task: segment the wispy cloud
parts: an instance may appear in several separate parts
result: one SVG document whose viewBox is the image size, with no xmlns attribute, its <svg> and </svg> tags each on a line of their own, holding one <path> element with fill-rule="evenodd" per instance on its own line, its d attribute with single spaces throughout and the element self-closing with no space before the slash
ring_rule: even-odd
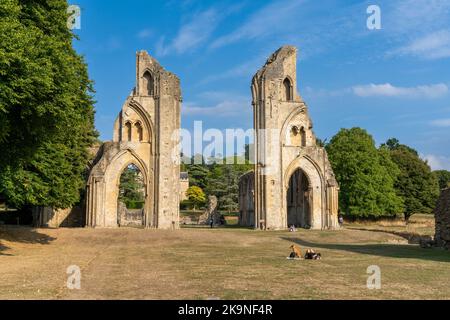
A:
<svg viewBox="0 0 450 320">
<path fill-rule="evenodd" d="M 183 113 L 187 115 L 201 115 L 208 116 L 220 114 L 223 117 L 241 116 L 243 112 L 245 113 L 251 111 L 250 104 L 250 97 L 245 96 L 230 92 L 220 91 L 208 91 L 197 94 L 197 97 L 202 103 L 194 102 L 187 102 L 183 104 Z"/>
<path fill-rule="evenodd" d="M 355 95 L 362 97 L 384 96 L 387 97 L 400 97 L 415 98 L 419 97 L 430 98 L 438 98 L 447 95 L 449 90 L 447 85 L 442 83 L 438 84 L 427 85 L 412 87 L 398 87 L 394 86 L 389 83 L 384 84 L 378 84 L 360 85 L 352 87 L 352 90 Z"/>
<path fill-rule="evenodd" d="M 414 40 L 409 44 L 405 46 L 395 50 L 391 53 L 401 55 L 410 55 L 415 56 L 426 59 L 437 59 L 446 58 L 450 57 L 450 30 L 439 30 L 441 31 L 434 32 Z"/>
<path fill-rule="evenodd" d="M 324 89 L 322 88 L 316 89 L 309 86 L 305 87 L 304 91 L 305 97 L 316 98 L 336 97 L 351 94 L 361 97 L 382 97 L 405 98 L 426 98 L 430 99 L 439 98 L 445 96 L 449 93 L 449 89 L 447 85 L 442 83 L 438 84 L 425 85 L 413 87 L 398 87 L 388 83 L 384 84 L 379 84 L 357 85 L 348 88 L 332 89 Z"/>
<path fill-rule="evenodd" d="M 304 90 L 304 91 L 300 93 L 305 96 L 307 98 L 320 98 L 335 97 L 342 96 L 347 94 L 352 93 L 352 89 L 348 88 L 338 89 L 324 89 L 322 88 L 316 89 L 309 86 L 306 86 Z"/>
<path fill-rule="evenodd" d="M 433 170 L 450 170 L 450 157 L 441 156 L 437 155 L 430 154 L 422 156 L 423 159 L 428 161 L 428 163 L 432 169 Z"/>
<path fill-rule="evenodd" d="M 153 36 L 154 33 L 153 30 L 149 29 L 142 29 L 142 30 L 138 32 L 137 37 L 141 39 L 147 39 Z"/>
<path fill-rule="evenodd" d="M 431 125 L 437 127 L 450 127 L 450 118 L 443 118 L 445 119 L 440 119 L 434 120 L 430 122 Z"/>
<path fill-rule="evenodd" d="M 443 28 L 448 27 L 450 14 L 450 1 L 444 0 L 403 0 L 401 1 L 387 1 L 382 7 L 387 9 L 382 11 L 385 22 L 383 26 L 387 31 L 396 35 L 403 35 L 412 33 L 416 35 L 421 34 L 427 34 Z"/>
<path fill-rule="evenodd" d="M 224 71 L 217 74 L 212 75 L 208 76 L 201 80 L 198 84 L 203 84 L 210 83 L 221 80 L 240 77 L 246 77 L 250 78 L 262 64 L 263 59 L 254 59 L 243 63 Z"/>
<path fill-rule="evenodd" d="M 184 24 L 182 24 L 175 37 L 167 43 L 165 41 L 166 37 L 164 36 L 160 37 L 157 46 L 157 54 L 163 56 L 172 53 L 181 54 L 193 51 L 208 41 L 222 20 L 228 16 L 242 9 L 243 3 L 232 5 L 224 9 L 219 6 L 210 8 L 206 10 L 191 15 Z"/>
<path fill-rule="evenodd" d="M 180 28 L 175 38 L 169 43 L 165 45 L 164 37 L 161 38 L 157 47 L 157 55 L 163 56 L 173 52 L 179 54 L 185 53 L 193 50 L 203 43 L 208 40 L 211 35 L 216 28 L 220 19 L 220 14 L 214 9 L 209 9 L 194 15 Z"/>
<path fill-rule="evenodd" d="M 219 48 L 236 42 L 242 40 L 249 39 L 253 39 L 275 34 L 281 31 L 286 32 L 296 26 L 296 19 L 292 19 L 298 15 L 298 9 L 305 0 L 284 0 L 273 2 L 252 14 L 242 25 L 230 33 L 220 37 L 213 42 L 210 47 L 213 48 Z"/>
<path fill-rule="evenodd" d="M 386 2 L 383 6 L 383 27 L 394 49 L 387 51 L 386 57 L 401 56 L 406 56 L 417 57 L 423 59 L 437 59 L 450 57 L 450 33 L 448 27 L 450 24 L 450 1 L 444 0 L 403 0 L 401 1 L 392 1 Z"/>
</svg>

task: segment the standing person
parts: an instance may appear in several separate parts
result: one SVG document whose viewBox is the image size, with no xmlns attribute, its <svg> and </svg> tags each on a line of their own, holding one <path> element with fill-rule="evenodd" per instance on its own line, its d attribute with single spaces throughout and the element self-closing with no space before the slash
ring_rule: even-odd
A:
<svg viewBox="0 0 450 320">
<path fill-rule="evenodd" d="M 210 221 L 210 227 L 213 228 L 214 222 L 214 220 L 212 216 L 211 215 L 210 219 L 209 223 Z"/>
<path fill-rule="evenodd" d="M 341 228 L 343 227 L 344 220 L 342 215 L 339 215 L 338 221 Z"/>
</svg>

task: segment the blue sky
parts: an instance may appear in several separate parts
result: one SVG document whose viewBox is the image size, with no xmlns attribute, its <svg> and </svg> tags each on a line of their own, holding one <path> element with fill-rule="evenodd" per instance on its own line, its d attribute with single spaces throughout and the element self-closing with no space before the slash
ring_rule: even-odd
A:
<svg viewBox="0 0 450 320">
<path fill-rule="evenodd" d="M 299 50 L 297 70 L 299 91 L 309 107 L 317 137 L 328 140 L 342 128 L 357 126 L 367 129 L 379 144 L 392 136 L 417 149 L 434 169 L 450 169 L 450 0 L 359 1 L 337 0 L 210 1 L 190 0 L 132 0 L 128 1 L 74 0 L 70 2 L 81 7 L 81 30 L 74 31 L 81 39 L 75 43 L 77 51 L 85 56 L 96 91 L 96 125 L 103 140 L 111 140 L 113 122 L 127 96 L 135 85 L 135 52 L 144 48 L 168 70 L 177 74 L 181 80 L 183 94 L 182 127 L 191 130 L 195 121 L 203 121 L 203 128 L 252 128 L 252 117 L 250 83 L 252 77 L 273 51 L 286 44 L 295 45 Z M 373 3 L 381 8 L 381 30 L 369 30 L 366 25 L 367 7 Z"/>
</svg>

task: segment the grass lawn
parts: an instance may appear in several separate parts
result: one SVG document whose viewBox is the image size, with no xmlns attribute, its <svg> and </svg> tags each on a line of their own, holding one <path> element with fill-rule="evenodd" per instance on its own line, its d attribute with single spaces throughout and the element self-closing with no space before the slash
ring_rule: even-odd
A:
<svg viewBox="0 0 450 320">
<path fill-rule="evenodd" d="M 206 299 L 210 298 L 231 299 L 450 299 L 450 252 L 440 249 L 421 249 L 417 244 L 408 244 L 408 234 L 429 234 L 432 230 L 432 218 L 419 216 L 407 227 L 400 223 L 352 224 L 339 231 L 322 231 L 300 230 L 296 233 L 282 232 L 265 232 L 234 228 L 185 228 L 178 231 L 168 231 L 133 229 L 67 229 L 49 230 L 0 226 L 0 299 Z M 297 243 L 302 249 L 313 248 L 321 252 L 324 258 L 319 261 L 291 261 L 286 259 L 290 252 L 289 245 Z M 366 286 L 367 275 L 366 270 L 369 265 L 379 265 L 382 273 L 382 290 L 368 290 Z M 78 265 L 82 271 L 81 290 L 70 290 L 66 288 L 66 268 L 71 265 Z"/>
</svg>

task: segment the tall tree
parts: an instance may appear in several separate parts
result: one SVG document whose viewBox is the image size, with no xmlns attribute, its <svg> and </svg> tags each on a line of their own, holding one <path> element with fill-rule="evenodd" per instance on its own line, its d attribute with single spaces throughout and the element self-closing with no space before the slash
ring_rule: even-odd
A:
<svg viewBox="0 0 450 320">
<path fill-rule="evenodd" d="M 340 207 L 344 213 L 351 216 L 360 218 L 371 217 L 393 216 L 402 211 L 402 199 L 395 194 L 394 183 L 398 170 L 395 165 L 390 159 L 386 152 L 377 150 L 373 138 L 364 130 L 360 128 L 353 128 L 351 129 L 342 129 L 334 136 L 326 147 L 332 165 L 341 189 L 340 194 Z"/>
<path fill-rule="evenodd" d="M 383 147 L 389 148 L 392 159 L 397 165 L 400 170 L 400 174 L 398 175 L 395 183 L 395 187 L 398 195 L 401 196 L 404 202 L 404 215 L 406 222 L 414 213 L 431 213 L 436 203 L 439 193 L 439 187 L 437 178 L 432 172 L 427 162 L 420 158 L 417 151 L 408 146 L 399 143 L 398 139 L 389 139 Z"/>
<path fill-rule="evenodd" d="M 0 153 L 0 192 L 5 195 L 9 203 L 18 207 L 25 205 L 50 206 L 58 208 L 69 207 L 79 201 L 89 156 L 88 148 L 94 141 L 97 134 L 94 128 L 93 87 L 83 58 L 76 53 L 72 46 L 74 35 L 67 27 L 67 13 L 68 3 L 64 0 L 2 0 L 0 4 L 0 150 L 7 150 Z"/>
<path fill-rule="evenodd" d="M 200 187 L 201 189 L 205 189 L 207 185 L 207 177 L 209 173 L 209 171 L 208 167 L 205 163 L 204 164 L 203 157 L 201 162 L 200 162 L 197 157 L 197 161 L 192 161 L 192 164 L 190 164 L 186 165 L 186 168 L 189 174 L 190 183 L 191 185 Z"/>
<path fill-rule="evenodd" d="M 450 171 L 444 170 L 436 170 L 438 171 L 434 171 L 434 174 L 438 180 L 440 189 L 450 188 Z"/>
<path fill-rule="evenodd" d="M 249 162 L 249 160 L 244 160 L 242 157 L 234 156 L 227 159 L 223 159 L 221 162 L 217 162 L 209 166 L 210 172 L 209 170 L 208 181 L 206 190 L 207 194 L 211 194 L 217 196 L 220 209 L 230 212 L 238 209 L 239 187 L 239 180 L 242 175 L 252 169 L 254 167 Z M 237 164 L 239 163 L 245 163 L 243 164 Z"/>
</svg>

